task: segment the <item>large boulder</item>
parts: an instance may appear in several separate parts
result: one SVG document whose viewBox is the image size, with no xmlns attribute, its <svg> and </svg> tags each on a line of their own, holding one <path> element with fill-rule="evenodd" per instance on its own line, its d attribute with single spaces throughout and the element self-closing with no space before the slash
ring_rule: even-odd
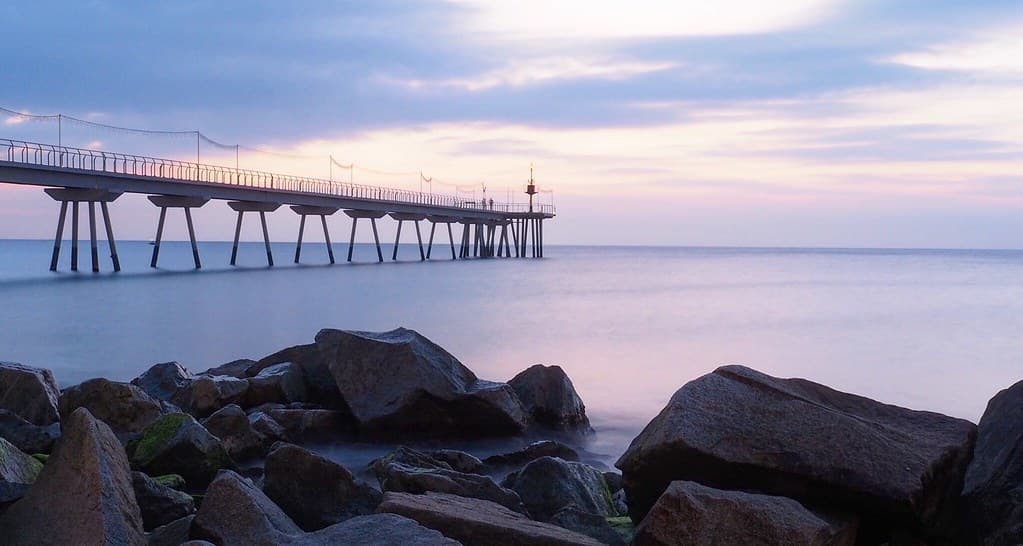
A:
<svg viewBox="0 0 1023 546">
<path fill-rule="evenodd" d="M 251 428 L 256 432 L 264 439 L 263 447 L 264 451 L 269 451 L 270 447 L 278 441 L 286 441 L 290 438 L 285 428 L 268 414 L 262 411 L 254 411 L 247 415 Z"/>
<path fill-rule="evenodd" d="M 202 425 L 211 433 L 219 438 L 231 457 L 237 461 L 262 455 L 266 444 L 265 437 L 254 429 L 248 417 L 242 408 L 235 404 L 230 404 L 218 410 L 202 421 Z"/>
<path fill-rule="evenodd" d="M 18 415 L 30 423 L 40 426 L 47 426 L 59 420 L 57 404 L 60 393 L 51 370 L 35 368 L 12 362 L 0 362 L 0 409 L 6 409 Z"/>
<path fill-rule="evenodd" d="M 8 410 L 0 410 L 0 438 L 5 439 L 26 453 L 49 453 L 56 441 L 60 436 L 60 426 L 59 421 L 45 426 L 35 425 L 25 420 L 18 415 Z"/>
<path fill-rule="evenodd" d="M 348 405 L 361 433 L 372 436 L 446 436 L 473 437 L 515 434 L 525 429 L 526 417 L 520 402 L 508 385 L 480 380 L 448 352 L 414 331 L 400 328 L 389 332 L 377 333 L 331 330 L 321 330 L 316 337 L 317 345 L 331 372 L 341 395 Z"/>
<path fill-rule="evenodd" d="M 566 506 L 551 517 L 548 522 L 555 525 L 589 536 L 609 546 L 625 546 L 631 543 L 632 534 L 620 532 L 616 526 L 609 522 L 619 518 L 609 518 L 587 512 L 573 506 Z"/>
<path fill-rule="evenodd" d="M 0 437 L 0 483 L 18 484 L 27 485 L 35 482 L 43 466 L 41 462 L 20 450 L 12 444 Z"/>
<path fill-rule="evenodd" d="M 855 519 L 820 515 L 809 510 L 794 500 L 783 497 L 714 489 L 693 482 L 677 481 L 671 483 L 652 508 L 647 517 L 636 529 L 634 546 L 666 546 L 700 544 L 744 544 L 826 546 L 852 546 L 856 543 L 857 527 Z"/>
<path fill-rule="evenodd" d="M 195 510 L 194 501 L 190 495 L 159 483 L 144 473 L 136 471 L 132 473 L 132 484 L 136 501 L 139 507 L 145 530 L 151 530 L 192 514 Z"/>
<path fill-rule="evenodd" d="M 1023 459 L 1020 455 L 1023 451 L 1023 382 L 1019 382 L 1000 392 L 990 400 L 979 424 L 977 441 L 973 459 L 967 471 L 963 493 L 964 503 L 969 520 L 965 531 L 966 539 L 992 545 L 1015 544 L 1023 541 Z"/>
<path fill-rule="evenodd" d="M 511 488 L 517 493 L 533 518 L 542 521 L 549 521 L 556 513 L 569 506 L 574 506 L 584 512 L 604 517 L 612 517 L 618 515 L 613 505 L 611 495 L 602 473 L 583 463 L 565 461 L 555 457 L 542 457 L 531 462 L 515 475 Z"/>
<path fill-rule="evenodd" d="M 519 513 L 527 512 L 516 492 L 500 486 L 491 478 L 484 475 L 455 471 L 448 462 L 435 458 L 428 454 L 405 447 L 399 447 L 396 451 L 373 462 L 372 469 L 384 491 L 406 492 L 416 494 L 430 491 L 453 494 L 462 497 L 480 499 L 494 502 Z"/>
<path fill-rule="evenodd" d="M 110 428 L 96 419 L 85 409 L 78 409 L 63 419 L 63 435 L 35 483 L 24 497 L 0 516 L 0 536 L 10 545 L 107 544 L 146 545 L 140 513 L 134 497 L 130 468 L 122 446 Z"/>
<path fill-rule="evenodd" d="M 540 546 L 596 546 L 602 544 L 590 537 L 553 525 L 532 520 L 521 514 L 493 502 L 434 492 L 418 495 L 408 493 L 386 492 L 377 512 L 398 514 L 412 519 L 427 527 L 438 530 L 446 536 L 468 545 L 483 544 L 506 545 L 526 544 Z"/>
<path fill-rule="evenodd" d="M 152 530 L 148 535 L 148 546 L 179 546 L 188 543 L 191 524 L 194 519 L 195 515 L 189 515 Z"/>
<path fill-rule="evenodd" d="M 198 376 L 193 378 L 180 388 L 172 398 L 171 402 L 180 408 L 196 417 L 204 417 L 229 404 L 237 404 L 243 401 L 249 384 L 246 380 L 228 376 Z"/>
<path fill-rule="evenodd" d="M 533 423 L 549 428 L 587 433 L 592 432 L 583 402 L 576 391 L 570 379 L 561 367 L 537 364 L 521 372 L 507 383 L 518 397 Z"/>
<path fill-rule="evenodd" d="M 328 365 L 328 359 L 322 355 L 316 343 L 290 347 L 263 358 L 246 370 L 249 377 L 258 375 L 263 369 L 283 363 L 293 363 L 299 367 L 305 380 L 308 401 L 317 403 L 329 409 L 346 410 L 346 405 L 339 392 L 333 376 Z"/>
<path fill-rule="evenodd" d="M 177 362 L 157 363 L 131 381 L 131 384 L 138 386 L 155 399 L 167 402 L 171 402 L 179 390 L 185 387 L 192 379 L 191 374 L 181 365 Z"/>
<path fill-rule="evenodd" d="M 298 446 L 280 443 L 267 456 L 265 463 L 263 492 L 271 499 L 305 531 L 314 531 L 356 516 L 372 514 L 381 499 L 381 493 L 372 487 L 356 479 L 347 468 Z"/>
<path fill-rule="evenodd" d="M 86 409 L 96 418 L 104 422 L 122 439 L 133 437 L 162 415 L 161 404 L 137 386 L 127 383 L 114 382 L 103 378 L 95 378 L 65 389 L 60 396 L 58 406 L 62 419 L 66 419 L 72 412 L 81 407 Z"/>
<path fill-rule="evenodd" d="M 192 524 L 191 538 L 205 539 L 220 546 L 263 546 L 292 545 L 313 546 L 337 544 L 375 544 L 401 546 L 410 544 L 434 546 L 453 546 L 458 544 L 445 538 L 439 533 L 425 528 L 406 518 L 376 515 L 356 517 L 314 532 L 305 533 L 286 514 L 255 486 L 234 472 L 224 470 L 211 484 Z"/>
<path fill-rule="evenodd" d="M 976 427 L 969 422 L 934 413 L 904 409 L 838 391 L 801 379 L 778 379 L 741 366 L 726 366 L 691 382 L 676 392 L 665 409 L 644 429 L 618 461 L 633 520 L 640 522 L 672 480 L 691 480 L 723 489 L 755 490 L 833 506 L 864 517 L 882 535 L 892 526 L 906 526 L 934 535 L 958 495 L 975 440 Z"/>
<path fill-rule="evenodd" d="M 245 399 L 246 406 L 257 406 L 261 404 L 272 402 L 285 403 L 306 401 L 307 397 L 305 381 L 302 370 L 296 363 L 284 362 L 266 367 L 253 377 L 247 378 L 248 386 Z"/>
<path fill-rule="evenodd" d="M 217 376 L 229 376 L 242 379 L 252 376 L 249 372 L 257 363 L 250 359 L 238 359 L 204 371 L 196 375 Z"/>
<path fill-rule="evenodd" d="M 172 413 L 163 416 L 144 430 L 142 435 L 137 441 L 129 446 L 132 465 L 152 476 L 164 474 L 177 474 L 183 477 L 192 489 L 210 483 L 220 468 L 234 468 L 234 464 L 220 440 L 209 432 L 190 415 L 182 413 Z"/>
</svg>

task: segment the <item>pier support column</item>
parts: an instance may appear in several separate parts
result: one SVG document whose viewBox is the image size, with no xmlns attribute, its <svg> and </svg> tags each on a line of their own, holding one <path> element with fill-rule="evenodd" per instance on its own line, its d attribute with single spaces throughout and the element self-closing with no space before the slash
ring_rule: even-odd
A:
<svg viewBox="0 0 1023 546">
<path fill-rule="evenodd" d="M 348 255 L 348 262 L 352 261 L 355 239 L 357 220 L 361 218 L 366 218 L 370 219 L 379 262 L 383 262 L 383 257 L 376 224 L 376 220 L 381 218 L 387 214 L 386 212 L 358 210 L 346 210 L 343 212 L 353 220 Z"/>
<path fill-rule="evenodd" d="M 201 265 L 191 213 L 191 208 L 200 208 L 208 202 L 209 198 L 174 196 L 149 196 L 148 198 L 153 204 L 161 209 L 150 267 L 157 267 L 159 253 L 166 214 L 168 208 L 183 208 L 189 234 L 195 268 L 200 269 Z"/>
<path fill-rule="evenodd" d="M 99 262 L 95 204 L 100 203 L 105 223 L 108 245 L 113 266 L 115 272 L 120 271 L 120 266 L 110 221 L 107 203 L 115 200 L 122 194 L 105 190 L 89 189 L 57 188 L 50 188 L 43 190 L 53 199 L 61 202 L 61 206 L 51 259 L 50 270 L 55 272 L 59 263 L 59 258 L 69 202 L 72 206 L 72 232 L 71 271 L 78 271 L 78 247 L 79 207 L 81 203 L 86 203 L 88 207 L 91 259 L 92 271 L 99 272 Z"/>
<path fill-rule="evenodd" d="M 294 260 L 294 263 L 300 263 L 300 257 L 306 218 L 309 215 L 319 216 L 321 220 L 330 265 L 335 263 L 335 262 L 328 229 L 327 226 L 326 217 L 332 215 L 337 212 L 338 208 L 294 205 L 290 207 L 293 211 L 301 216 Z"/>
<path fill-rule="evenodd" d="M 518 220 L 513 218 L 510 222 L 511 232 L 515 250 L 515 257 L 519 257 L 520 253 L 519 241 L 518 232 Z M 510 252 L 509 255 L 510 258 Z"/>
<path fill-rule="evenodd" d="M 443 216 L 428 216 L 427 218 L 432 224 L 429 240 L 429 243 L 426 255 L 426 259 L 430 259 L 431 257 L 435 229 L 437 224 L 446 224 L 449 237 L 449 241 L 453 260 L 457 258 L 453 239 L 452 224 L 458 222 L 458 218 Z"/>
<path fill-rule="evenodd" d="M 280 203 L 264 202 L 234 201 L 230 201 L 226 204 L 233 210 L 237 212 L 237 219 L 235 235 L 233 242 L 230 265 L 235 266 L 238 250 L 242 222 L 244 213 L 249 212 L 258 212 L 260 217 L 262 232 L 264 241 L 268 267 L 272 267 L 274 265 L 271 246 L 266 219 L 266 213 L 276 211 L 281 205 Z"/>
<path fill-rule="evenodd" d="M 414 223 L 419 247 L 421 261 L 425 261 L 426 257 L 423 247 L 421 233 L 419 225 L 420 221 L 427 219 L 427 215 L 412 213 L 390 213 L 389 216 L 398 222 L 398 226 L 394 248 L 392 254 L 392 260 L 396 260 L 400 241 L 401 228 L 404 221 L 409 221 Z"/>
<path fill-rule="evenodd" d="M 457 260 L 453 238 L 452 227 L 449 221 L 447 224 L 447 229 L 449 236 L 449 241 L 451 246 L 452 260 Z"/>
</svg>

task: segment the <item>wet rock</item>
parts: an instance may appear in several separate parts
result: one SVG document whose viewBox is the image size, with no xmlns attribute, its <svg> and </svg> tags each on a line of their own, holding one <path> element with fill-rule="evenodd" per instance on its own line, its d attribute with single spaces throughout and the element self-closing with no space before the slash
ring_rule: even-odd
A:
<svg viewBox="0 0 1023 546">
<path fill-rule="evenodd" d="M 0 483 L 22 484 L 26 485 L 34 483 L 43 467 L 42 463 L 28 454 L 24 453 L 15 446 L 0 437 Z"/>
<path fill-rule="evenodd" d="M 191 524 L 195 516 L 189 515 L 156 528 L 147 536 L 148 542 L 148 546 L 180 546 L 188 542 Z"/>
<path fill-rule="evenodd" d="M 191 374 L 177 362 L 167 362 L 155 364 L 138 377 L 132 380 L 131 384 L 138 386 L 153 398 L 160 401 L 171 402 L 178 391 L 187 386 L 192 379 Z"/>
<path fill-rule="evenodd" d="M 222 546 L 320 545 L 339 544 L 416 544 L 446 546 L 456 544 L 434 531 L 427 529 L 405 518 L 377 515 L 356 517 L 314 532 L 305 533 L 276 505 L 252 484 L 234 472 L 224 470 L 210 486 L 192 525 L 191 537 L 204 539 Z"/>
<path fill-rule="evenodd" d="M 442 493 L 432 492 L 420 495 L 405 493 L 387 492 L 377 512 L 398 514 L 412 519 L 427 527 L 438 530 L 446 536 L 466 544 L 489 544 L 502 545 L 525 544 L 543 546 L 556 546 L 579 545 L 595 546 L 601 543 L 590 537 L 553 525 L 532 520 L 497 503 Z"/>
<path fill-rule="evenodd" d="M 261 411 L 248 413 L 247 417 L 253 430 L 262 436 L 264 442 L 263 447 L 264 451 L 268 451 L 272 445 L 278 441 L 288 441 L 289 439 L 287 432 L 283 426 L 267 414 Z"/>
<path fill-rule="evenodd" d="M 281 443 L 276 445 L 266 458 L 263 491 L 271 499 L 305 531 L 314 531 L 356 516 L 372 514 L 381 499 L 381 493 L 370 486 L 357 480 L 347 468 L 295 445 Z"/>
<path fill-rule="evenodd" d="M 516 375 L 508 384 L 515 392 L 532 421 L 536 424 L 560 430 L 568 430 L 586 433 L 592 432 L 583 403 L 570 379 L 560 366 L 546 366 L 537 364 Z"/>
<path fill-rule="evenodd" d="M 345 403 L 339 392 L 333 376 L 328 366 L 328 359 L 324 358 L 316 344 L 308 344 L 287 348 L 264 358 L 258 361 L 248 372 L 252 376 L 256 375 L 265 368 L 283 363 L 293 363 L 301 369 L 307 388 L 306 394 L 308 401 L 317 403 L 328 409 L 347 411 Z"/>
<path fill-rule="evenodd" d="M 532 517 L 541 521 L 548 521 L 558 512 L 567 506 L 574 506 L 584 512 L 604 517 L 618 516 L 613 506 L 611 496 L 602 473 L 582 463 L 565 461 L 554 457 L 542 457 L 527 464 L 515 477 L 512 489 L 516 491 Z"/>
<path fill-rule="evenodd" d="M 247 378 L 248 388 L 246 395 L 246 406 L 253 406 L 273 402 L 284 403 L 305 401 L 307 397 L 305 381 L 301 368 L 295 363 L 285 362 L 266 367 L 253 377 Z"/>
<path fill-rule="evenodd" d="M 17 363 L 0 361 L 0 409 L 6 409 L 37 426 L 46 426 L 59 421 L 57 403 L 60 393 L 51 370 L 30 367 Z"/>
<path fill-rule="evenodd" d="M 196 417 L 204 417 L 229 404 L 242 403 L 248 387 L 247 381 L 228 376 L 198 376 L 191 380 L 177 392 L 171 401 L 180 408 Z"/>
<path fill-rule="evenodd" d="M 190 495 L 161 484 L 157 482 L 144 473 L 135 471 L 132 475 L 132 485 L 136 501 L 139 507 L 143 523 L 144 529 L 151 530 L 170 523 L 193 513 L 195 509 L 194 502 Z"/>
<path fill-rule="evenodd" d="M 573 506 L 567 506 L 559 511 L 550 518 L 549 523 L 589 536 L 609 546 L 625 546 L 631 543 L 631 535 L 620 533 L 615 526 L 611 525 L 606 517 L 586 512 Z"/>
<path fill-rule="evenodd" d="M 109 544 L 142 545 L 146 543 L 142 528 L 142 520 L 133 493 L 130 469 L 123 449 L 111 429 L 84 409 L 79 409 L 63 418 L 64 433 L 53 454 L 24 498 L 12 505 L 0 518 L 0 534 L 10 545 L 69 544 Z"/>
<path fill-rule="evenodd" d="M 215 376 L 228 376 L 240 379 L 244 379 L 253 375 L 248 372 L 255 367 L 257 363 L 250 359 L 238 359 L 210 369 L 201 372 L 196 375 Z"/>
<path fill-rule="evenodd" d="M 372 467 L 384 491 L 419 493 L 430 491 L 454 494 L 463 497 L 488 500 L 520 513 L 526 512 L 518 493 L 500 486 L 488 476 L 460 472 L 453 470 L 447 462 L 434 458 L 427 454 L 405 447 L 399 447 L 396 451 L 373 462 Z"/>
<path fill-rule="evenodd" d="M 632 520 L 640 521 L 672 480 L 693 480 L 718 488 L 755 490 L 833 506 L 843 511 L 861 515 L 872 536 L 884 534 L 890 527 L 908 525 L 936 536 L 942 523 L 952 519 L 947 512 L 957 496 L 972 450 L 976 432 L 974 424 L 934 413 L 909 410 L 844 393 L 801 379 L 777 379 L 741 366 L 725 366 L 684 386 L 634 441 L 616 465 L 622 470 Z"/>
<path fill-rule="evenodd" d="M 693 482 L 677 481 L 669 485 L 641 524 L 636 529 L 635 546 L 648 546 L 696 544 L 787 544 L 813 546 L 854 546 L 858 528 L 854 519 L 822 516 L 807 509 L 794 500 L 782 497 L 714 489 Z"/>
<path fill-rule="evenodd" d="M 966 475 L 963 496 L 968 521 L 964 539 L 992 545 L 1016 544 L 1023 540 L 1023 458 L 1019 457 L 1023 449 L 1023 382 L 1019 382 L 1000 392 L 990 400 L 979 424 L 977 441 L 973 458 Z"/>
<path fill-rule="evenodd" d="M 323 330 L 315 338 L 320 352 L 326 360 L 342 397 L 347 403 L 361 433 L 372 436 L 432 436 L 472 437 L 516 434 L 525 428 L 525 416 L 521 404 L 508 385 L 480 380 L 467 368 L 443 349 L 412 330 L 401 328 L 383 333 Z"/>
<path fill-rule="evenodd" d="M 139 387 L 128 383 L 113 382 L 102 378 L 95 378 L 64 390 L 59 399 L 58 404 L 61 417 L 65 419 L 76 409 L 82 407 L 88 410 L 91 415 L 107 424 L 121 439 L 134 437 L 161 415 L 162 411 L 160 404 Z"/>
<path fill-rule="evenodd" d="M 234 464 L 220 440 L 209 432 L 189 415 L 181 413 L 172 413 L 162 417 L 146 428 L 138 441 L 130 446 L 132 464 L 150 475 L 177 474 L 183 477 L 190 487 L 197 488 L 209 483 L 221 468 L 233 468 Z"/>
<path fill-rule="evenodd" d="M 350 437 L 354 433 L 353 424 L 349 415 L 341 411 L 320 409 L 296 409 L 282 408 L 268 411 L 268 415 L 283 428 L 287 437 L 294 441 L 309 442 L 336 440 L 340 438 Z"/>
<path fill-rule="evenodd" d="M 547 440 L 541 440 L 530 444 L 523 449 L 513 452 L 491 456 L 484 459 L 483 463 L 488 467 L 497 468 L 521 467 L 529 462 L 542 457 L 556 457 L 568 461 L 579 461 L 579 454 L 570 447 L 557 441 Z"/>
<path fill-rule="evenodd" d="M 237 461 L 262 455 L 266 444 L 265 437 L 253 428 L 246 413 L 238 405 L 229 404 L 202 421 L 202 425 L 211 433 L 219 439 L 231 457 Z"/>
<path fill-rule="evenodd" d="M 5 439 L 22 451 L 28 453 L 49 453 L 60 434 L 60 423 L 56 422 L 46 426 L 40 426 L 30 423 L 11 411 L 5 410 L 0 410 L 0 438 Z"/>
</svg>

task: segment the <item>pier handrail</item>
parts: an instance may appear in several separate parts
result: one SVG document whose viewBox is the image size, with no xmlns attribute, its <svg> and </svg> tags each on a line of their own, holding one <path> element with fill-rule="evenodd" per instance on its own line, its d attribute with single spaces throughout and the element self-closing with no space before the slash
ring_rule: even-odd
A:
<svg viewBox="0 0 1023 546">
<path fill-rule="evenodd" d="M 11 163 L 77 171 L 107 173 L 182 182 L 236 186 L 262 190 L 284 191 L 322 196 L 365 199 L 402 204 L 424 205 L 510 213 L 529 212 L 529 205 L 522 203 L 503 203 L 461 198 L 455 196 L 351 183 L 176 160 L 7 139 L 0 139 L 0 157 Z M 556 211 L 553 204 L 534 204 L 533 212 L 553 215 Z"/>
</svg>

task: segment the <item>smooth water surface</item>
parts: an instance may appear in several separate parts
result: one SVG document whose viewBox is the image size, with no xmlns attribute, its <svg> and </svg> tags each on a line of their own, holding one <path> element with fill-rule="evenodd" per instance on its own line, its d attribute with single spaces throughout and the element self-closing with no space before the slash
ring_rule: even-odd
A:
<svg viewBox="0 0 1023 546">
<path fill-rule="evenodd" d="M 549 247 L 544 260 L 491 259 L 452 262 L 442 246 L 432 262 L 420 263 L 414 246 L 402 247 L 399 263 L 376 264 L 371 246 L 356 247 L 356 264 L 293 266 L 293 245 L 274 245 L 278 267 L 266 269 L 262 243 L 243 243 L 239 268 L 227 267 L 230 243 L 201 243 L 205 269 L 192 272 L 188 243 L 164 243 L 160 271 L 148 269 L 150 246 L 144 242 L 119 243 L 124 272 L 89 273 L 88 248 L 83 244 L 79 274 L 47 272 L 52 242 L 0 240 L 0 358 L 52 369 L 63 387 L 97 375 L 127 381 L 155 362 L 177 360 L 195 372 L 238 358 L 258 358 L 287 346 L 310 342 L 320 327 L 378 330 L 404 326 L 418 330 L 452 352 L 483 379 L 506 380 L 533 363 L 559 364 L 566 369 L 582 396 L 598 433 L 590 448 L 612 460 L 682 384 L 725 363 L 742 363 L 774 375 L 804 377 L 887 402 L 977 420 L 992 394 L 1023 377 L 1023 251 L 812 250 L 777 249 Z M 323 244 L 303 247 L 303 261 L 326 263 Z M 343 262 L 348 246 L 339 243 L 334 254 Z M 60 267 L 67 269 L 67 246 Z"/>
</svg>

